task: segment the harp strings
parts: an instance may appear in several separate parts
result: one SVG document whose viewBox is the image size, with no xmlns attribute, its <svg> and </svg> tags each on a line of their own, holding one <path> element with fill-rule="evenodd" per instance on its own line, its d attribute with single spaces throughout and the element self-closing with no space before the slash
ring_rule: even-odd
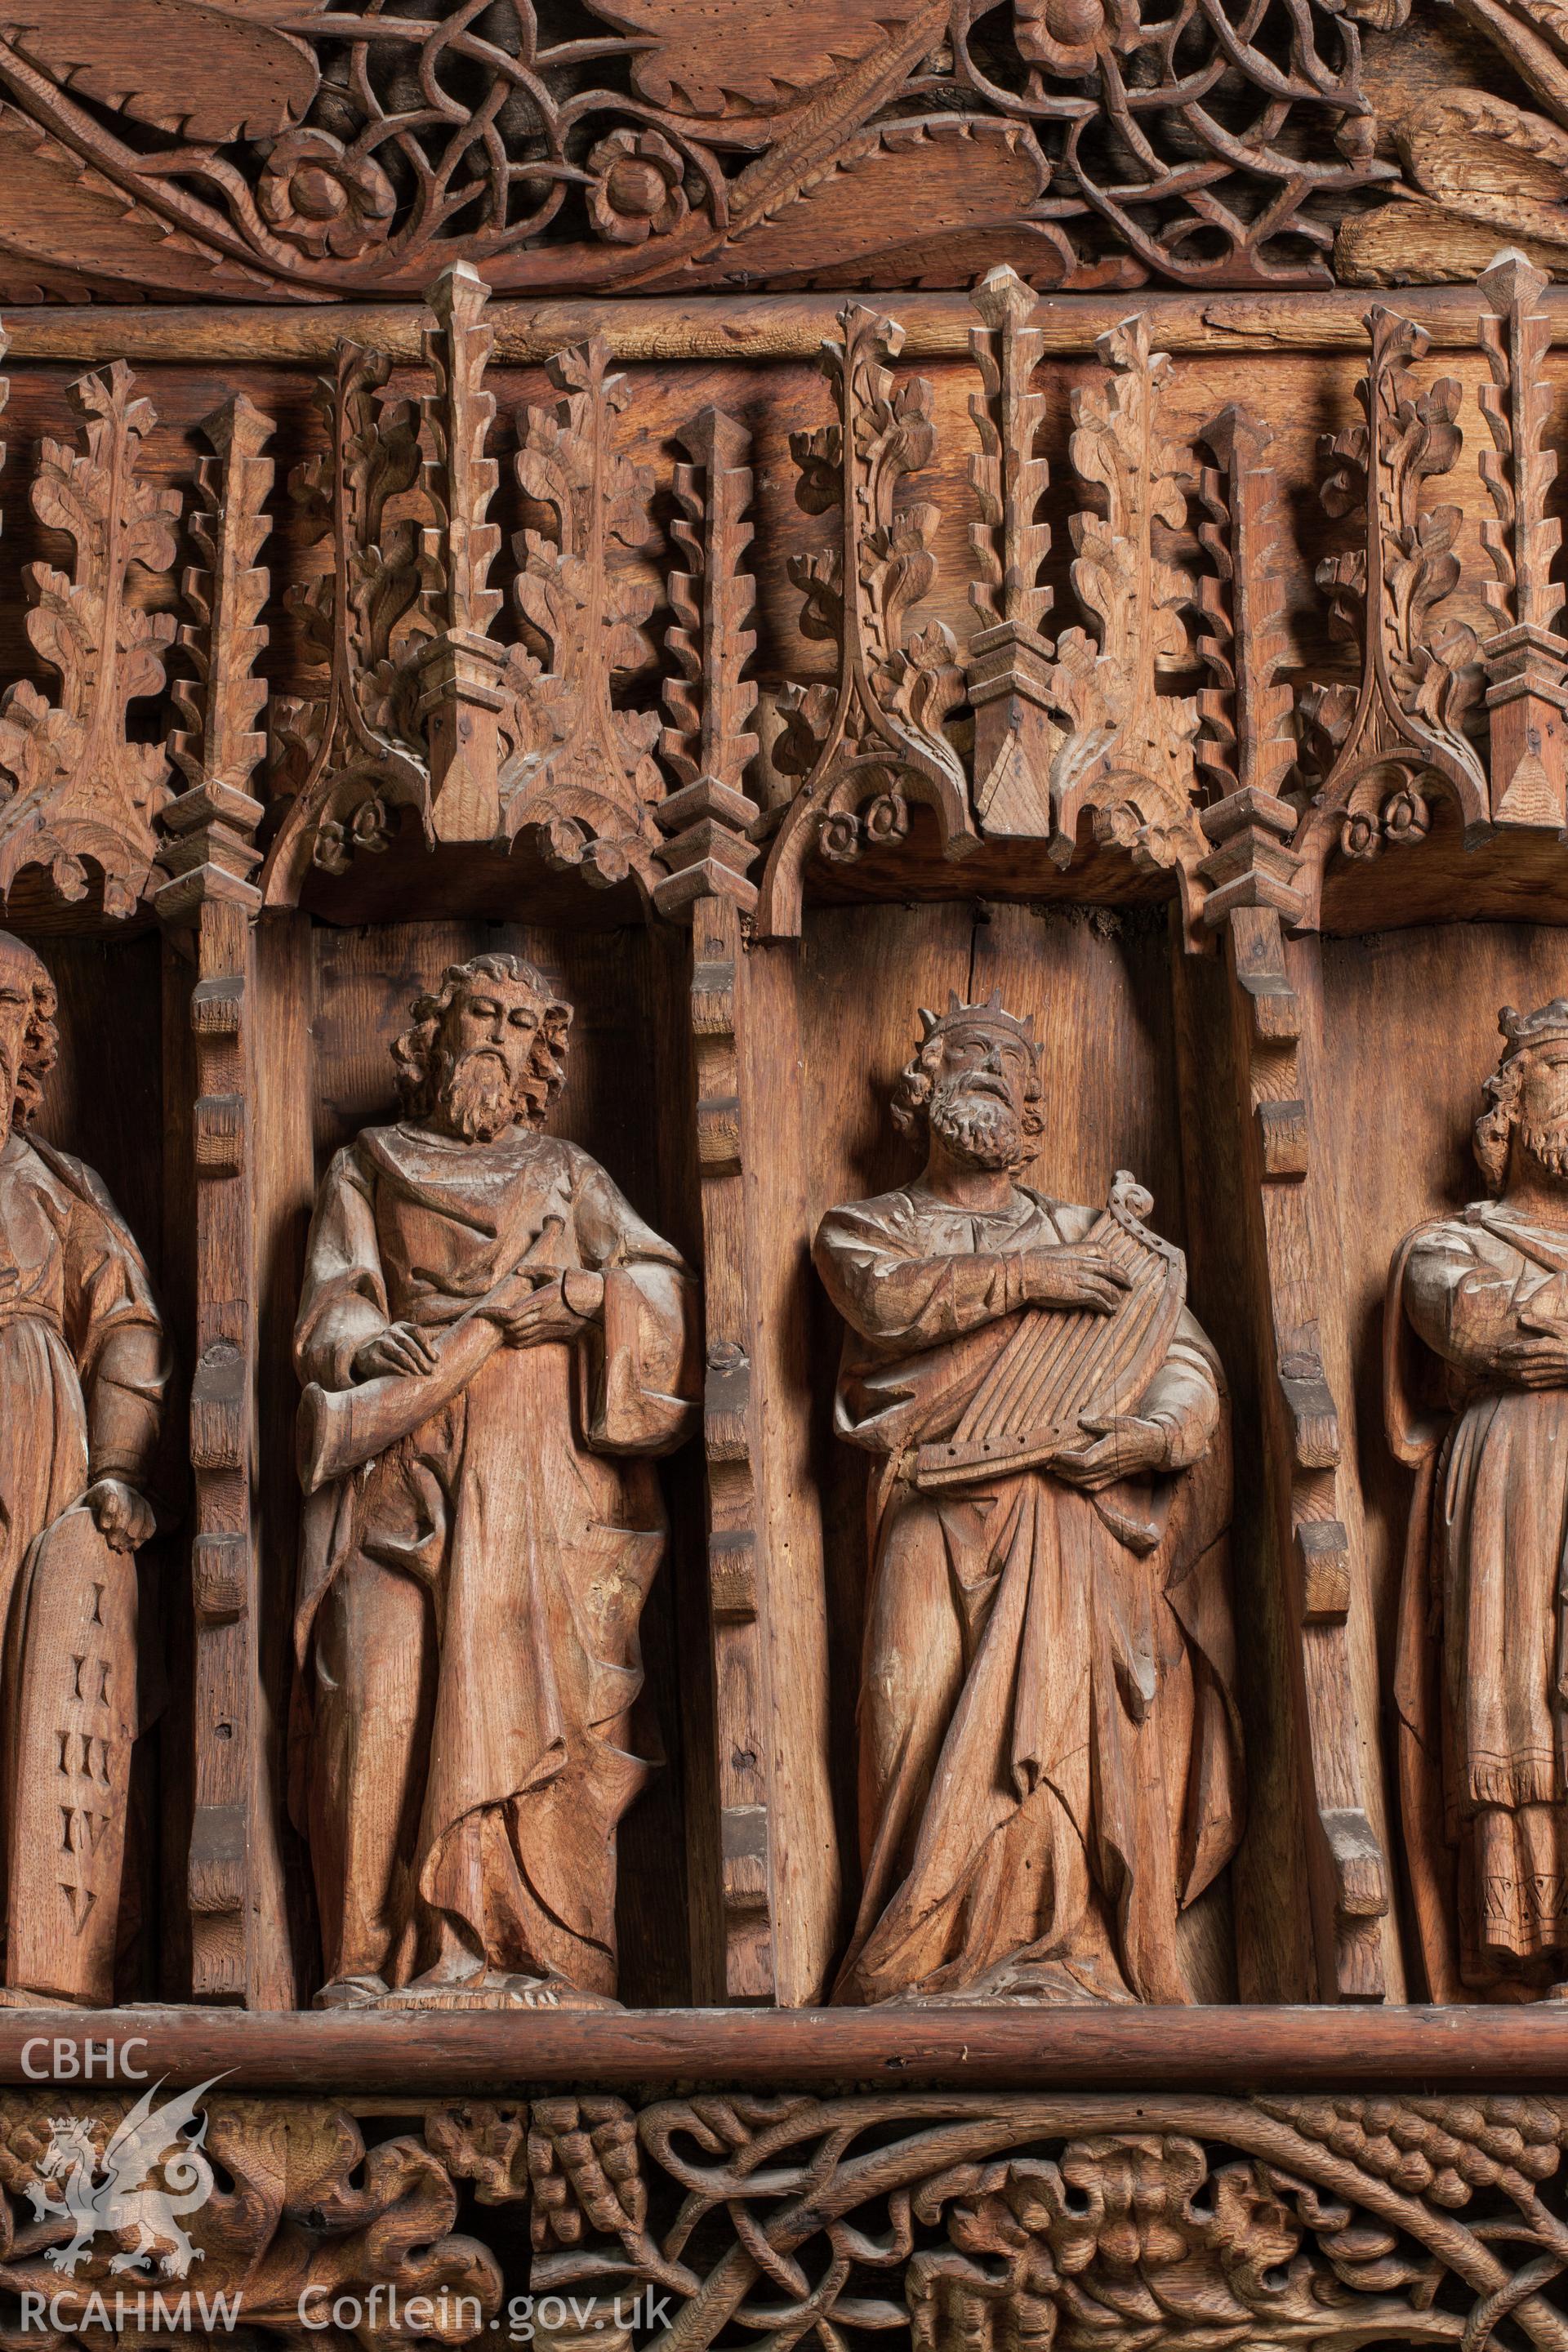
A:
<svg viewBox="0 0 1568 2352">
<path fill-rule="evenodd" d="M 1163 1293 L 1163 1266 L 1158 1256 L 1145 1248 L 1116 1220 L 1107 1215 L 1089 1238 L 1119 1270 L 1132 1276 L 1133 1288 L 1115 1313 L 1108 1317 L 1083 1310 L 1066 1315 L 1037 1311 L 1028 1316 L 963 1415 L 952 1442 L 956 1447 L 1005 1438 L 1017 1441 L 1055 1423 L 1068 1402 L 1089 1399 L 1110 1372 L 1129 1363 L 1142 1345 Z"/>
</svg>

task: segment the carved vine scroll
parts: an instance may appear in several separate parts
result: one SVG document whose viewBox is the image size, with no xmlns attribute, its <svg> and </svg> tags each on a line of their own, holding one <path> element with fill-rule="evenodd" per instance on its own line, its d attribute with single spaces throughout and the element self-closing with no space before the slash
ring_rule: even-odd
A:
<svg viewBox="0 0 1568 2352">
<path fill-rule="evenodd" d="M 1179 43 L 1161 16 L 1102 18 L 1078 0 L 1018 0 L 1011 9 L 952 10 L 942 0 L 811 0 L 719 16 L 697 0 L 517 1 L 495 19 L 455 0 L 431 0 L 416 17 L 365 4 L 321 13 L 295 0 L 237 11 L 194 0 L 121 0 L 107 13 L 16 0 L 0 54 L 10 109 L 0 135 L 5 299 L 131 296 L 286 301 L 416 293 L 454 260 L 473 262 L 508 289 L 538 293 L 769 283 L 966 283 L 999 250 L 1043 286 L 1324 283 L 1333 219 L 1347 193 L 1372 192 L 1398 169 L 1377 152 L 1356 22 L 1325 0 L 1257 0 L 1242 16 L 1207 0 L 1184 16 Z"/>
<path fill-rule="evenodd" d="M 60 2342 L 112 2324 L 115 2296 L 229 2295 L 238 2321 L 266 2340 L 291 2339 L 344 2296 L 385 2327 L 456 2345 L 487 2340 L 524 2291 L 536 2336 L 554 2352 L 595 2333 L 619 2352 L 634 2329 L 662 2352 L 726 2340 L 731 2328 L 773 2336 L 782 2306 L 798 2333 L 853 2347 L 906 2332 L 920 2352 L 1038 2342 L 1087 2352 L 1192 2341 L 1350 2351 L 1376 2343 L 1479 2345 L 1509 2333 L 1547 2352 L 1563 2342 L 1563 2103 L 1554 2096 L 1071 2096 L 713 2095 L 637 2105 L 598 2094 L 432 2105 L 397 2134 L 324 2101 L 244 2098 L 201 2087 L 145 2116 L 132 2131 L 185 2148 L 193 2187 L 227 2179 L 189 2213 L 174 2197 L 153 2231 L 176 2259 L 163 2277 L 111 2273 L 121 2235 L 101 2231 L 64 2275 L 50 2261 L 69 2250 L 71 2196 L 97 2181 L 132 2116 L 128 2100 L 94 2100 L 59 2116 L 59 2095 L 7 2093 L 0 2105 L 8 2245 L 0 2275 L 10 2293 L 44 2293 Z"/>
</svg>

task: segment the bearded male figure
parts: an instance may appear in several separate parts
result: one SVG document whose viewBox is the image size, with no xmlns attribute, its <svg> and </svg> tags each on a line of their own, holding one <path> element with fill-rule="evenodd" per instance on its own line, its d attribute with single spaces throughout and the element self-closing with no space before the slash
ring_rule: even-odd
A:
<svg viewBox="0 0 1568 2352">
<path fill-rule="evenodd" d="M 880 1198 L 830 1212 L 816 1235 L 815 1262 L 847 1328 L 836 1412 L 838 1433 L 874 1455 L 869 1506 L 871 1569 L 859 1712 L 863 1901 L 834 1999 L 857 2004 L 904 1999 L 1184 2001 L 1208 1994 L 1180 1916 L 1215 1881 L 1238 1841 L 1240 1792 L 1226 1542 L 1230 1497 L 1226 1407 L 1215 1357 L 1184 1303 L 1184 1262 L 1136 1223 L 1149 1198 L 1121 1178 L 1107 1213 L 1055 1202 L 1016 1181 L 1041 1134 L 1039 1055 L 1033 1034 L 994 998 L 921 1016 L 924 1034 L 894 1096 L 896 1122 L 926 1148 L 921 1176 Z"/>
<path fill-rule="evenodd" d="M 447 971 L 394 1048 L 406 1114 L 397 1125 L 367 1129 L 331 1166 L 312 1223 L 296 1337 L 307 1513 L 296 1638 L 300 1668 L 295 1813 L 310 1843 L 328 1980 L 319 2004 L 395 2001 L 443 2006 L 594 2004 L 614 1998 L 616 1825 L 647 1776 L 630 1748 L 630 1712 L 642 1682 L 637 1622 L 667 1537 L 654 1463 L 681 1441 L 693 1423 L 692 1284 L 678 1253 L 646 1225 L 587 1152 L 542 1131 L 547 1108 L 563 1088 L 570 1007 L 518 956 L 489 953 Z"/>
<path fill-rule="evenodd" d="M 132 1554 L 155 1530 L 147 1491 L 155 1466 L 171 1361 L 142 1256 L 91 1169 L 29 1134 L 57 1055 L 56 992 L 46 966 L 22 940 L 0 931 L 0 1622 L 5 1633 L 5 1983 L 10 1995 L 101 2005 L 110 2000 L 132 1749 L 137 1728 L 138 1593 Z"/>
<path fill-rule="evenodd" d="M 1474 1140 L 1489 1198 L 1420 1225 L 1403 1241 L 1392 1269 L 1384 1324 L 1387 1424 L 1394 1452 L 1418 1473 L 1407 1540 L 1395 1681 L 1405 1835 L 1419 1937 L 1431 2000 L 1531 1999 L 1568 1979 L 1568 1581 L 1563 1573 L 1568 1507 L 1568 1001 L 1558 999 L 1526 1015 L 1506 1008 L 1499 1017 L 1503 1044 Z"/>
</svg>

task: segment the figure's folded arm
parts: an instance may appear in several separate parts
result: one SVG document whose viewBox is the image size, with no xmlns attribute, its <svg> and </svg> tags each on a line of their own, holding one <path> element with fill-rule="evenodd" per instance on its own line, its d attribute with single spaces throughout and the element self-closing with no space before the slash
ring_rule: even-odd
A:
<svg viewBox="0 0 1568 2352">
<path fill-rule="evenodd" d="M 1513 1276 L 1483 1259 L 1449 1226 L 1412 1245 L 1405 1272 L 1404 1310 L 1416 1335 L 1439 1357 L 1467 1370 L 1486 1371 L 1495 1367 L 1500 1349 L 1521 1336 L 1514 1299 Z"/>
<path fill-rule="evenodd" d="M 867 1339 L 931 1345 L 974 1329 L 1026 1305 L 1026 1254 L 970 1253 L 923 1255 L 880 1221 L 853 1208 L 833 1210 L 822 1220 L 814 1246 L 814 1260 L 829 1296 L 844 1318 Z"/>
<path fill-rule="evenodd" d="M 385 1285 L 368 1183 L 351 1148 L 338 1153 L 323 1184 L 310 1228 L 295 1335 L 295 1363 L 301 1382 L 315 1381 L 329 1389 L 342 1390 L 353 1385 L 353 1360 L 362 1347 L 385 1331 L 389 1321 Z"/>
</svg>

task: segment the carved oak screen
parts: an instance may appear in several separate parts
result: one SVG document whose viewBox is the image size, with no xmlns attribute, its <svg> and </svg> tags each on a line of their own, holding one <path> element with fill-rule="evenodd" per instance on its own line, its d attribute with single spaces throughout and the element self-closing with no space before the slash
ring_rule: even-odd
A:
<svg viewBox="0 0 1568 2352">
<path fill-rule="evenodd" d="M 1568 20 L 1552 0 L 15 0 L 0 22 L 0 292 L 7 337 L 0 517 L 0 2260 L 6 2342 L 168 2335 L 677 2347 L 1334 2345 L 1568 2341 L 1568 573 L 1563 565 Z"/>
</svg>

